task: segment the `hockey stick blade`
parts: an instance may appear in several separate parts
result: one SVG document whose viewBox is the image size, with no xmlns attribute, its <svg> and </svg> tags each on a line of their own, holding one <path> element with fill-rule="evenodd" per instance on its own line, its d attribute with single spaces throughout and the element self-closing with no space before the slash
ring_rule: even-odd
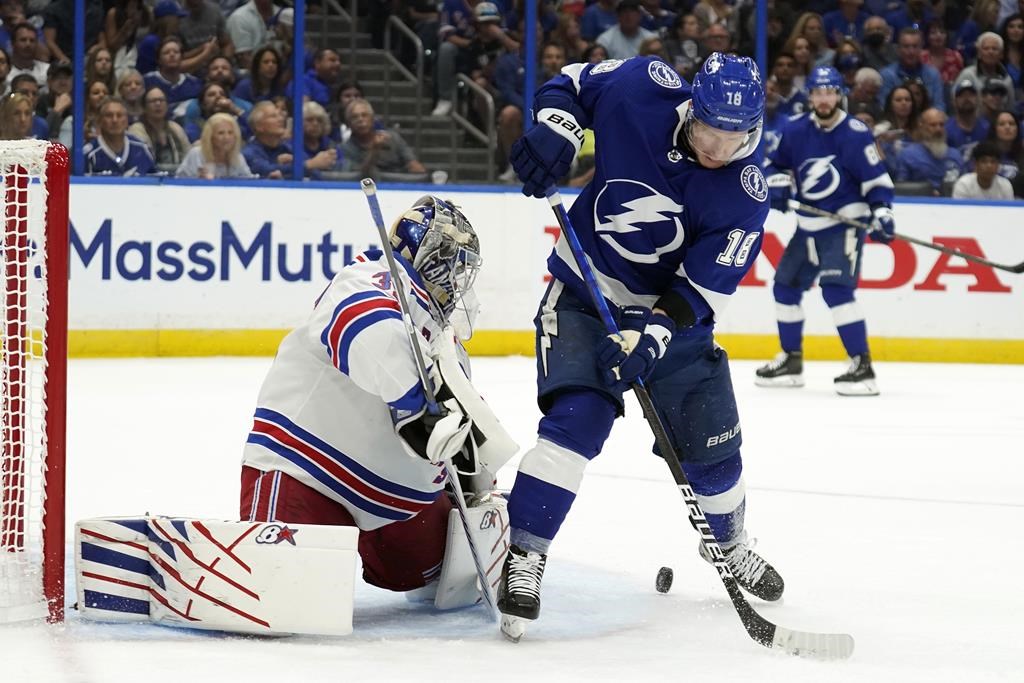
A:
<svg viewBox="0 0 1024 683">
<path fill-rule="evenodd" d="M 849 634 L 833 633 L 821 633 L 795 630 L 773 624 L 754 610 L 733 580 L 725 584 L 744 627 L 753 640 L 767 648 L 779 650 L 789 655 L 822 661 L 831 661 L 849 658 L 854 650 L 854 639 Z"/>
<path fill-rule="evenodd" d="M 833 634 L 799 631 L 779 626 L 771 622 L 755 611 L 743 594 L 707 521 L 694 492 L 678 460 L 676 452 L 658 415 L 652 399 L 644 386 L 634 383 L 632 389 L 653 431 L 658 448 L 669 468 L 686 505 L 690 523 L 699 534 L 704 545 L 724 585 L 745 630 L 754 641 L 768 648 L 777 649 L 794 656 L 823 661 L 845 659 L 852 655 L 854 648 L 854 639 L 849 634 Z"/>
<path fill-rule="evenodd" d="M 845 634 L 826 634 L 796 631 L 775 625 L 756 612 L 744 596 L 707 521 L 699 502 L 680 463 L 680 456 L 669 436 L 651 397 L 643 383 L 639 381 L 630 385 L 633 392 L 652 431 L 658 449 L 669 468 L 685 503 L 688 519 L 699 535 L 730 597 L 732 603 L 748 635 L 756 642 L 768 648 L 779 649 L 791 655 L 812 659 L 823 660 L 845 659 L 852 654 L 854 647 L 853 637 Z M 575 262 L 583 278 L 593 303 L 609 333 L 617 334 L 618 330 L 595 276 L 585 256 L 557 189 L 551 188 L 548 193 L 548 200 Z"/>
<path fill-rule="evenodd" d="M 969 253 L 943 245 L 895 232 L 892 236 L 897 239 L 926 248 L 933 249 L 946 254 L 1003 271 L 1017 274 L 1024 273 L 1024 262 L 1015 265 L 999 264 L 977 255 Z M 838 222 L 846 224 L 866 232 L 871 232 L 871 226 L 861 221 L 828 211 L 791 199 L 789 203 L 790 208 L 801 210 L 819 216 L 832 219 Z"/>
</svg>

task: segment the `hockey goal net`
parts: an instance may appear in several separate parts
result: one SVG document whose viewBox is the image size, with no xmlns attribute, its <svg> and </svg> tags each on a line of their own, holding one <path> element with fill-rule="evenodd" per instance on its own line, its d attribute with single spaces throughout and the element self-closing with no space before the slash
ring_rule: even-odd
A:
<svg viewBox="0 0 1024 683">
<path fill-rule="evenodd" d="M 0 449 L 0 623 L 42 618 L 58 621 L 63 617 L 64 547 L 64 445 L 67 326 L 68 199 L 68 152 L 62 145 L 33 140 L 0 141 L 0 199 L 4 240 L 0 249 L 4 308 L 0 338 Z"/>
</svg>

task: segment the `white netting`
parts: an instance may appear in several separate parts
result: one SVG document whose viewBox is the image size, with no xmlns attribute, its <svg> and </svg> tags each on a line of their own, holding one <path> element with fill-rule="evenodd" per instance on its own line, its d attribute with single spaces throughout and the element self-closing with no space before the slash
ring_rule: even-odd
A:
<svg viewBox="0 0 1024 683">
<path fill-rule="evenodd" d="M 0 199 L 3 240 L 0 244 L 0 300 L 5 305 L 0 331 L 3 352 L 0 361 L 0 507 L 0 622 L 46 616 L 47 611 L 43 588 L 43 506 L 45 499 L 43 480 L 46 464 L 45 400 L 46 342 L 45 334 L 47 313 L 45 220 L 46 204 L 46 141 L 0 141 Z"/>
</svg>

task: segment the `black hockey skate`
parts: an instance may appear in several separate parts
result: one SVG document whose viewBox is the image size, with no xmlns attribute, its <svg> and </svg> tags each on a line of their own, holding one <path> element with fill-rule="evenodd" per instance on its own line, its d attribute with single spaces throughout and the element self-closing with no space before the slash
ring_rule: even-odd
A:
<svg viewBox="0 0 1024 683">
<path fill-rule="evenodd" d="M 754 542 L 748 545 L 744 540 L 728 549 L 723 549 L 727 563 L 738 584 L 749 593 L 765 601 L 775 601 L 782 597 L 784 589 L 784 581 L 779 573 L 753 550 Z M 702 558 L 713 564 L 712 559 L 701 542 L 699 546 L 699 552 Z"/>
<path fill-rule="evenodd" d="M 540 589 L 547 556 L 541 553 L 526 551 L 514 544 L 510 547 L 504 563 L 497 593 L 497 606 L 502 615 L 501 629 L 504 636 L 514 642 L 518 642 L 525 632 L 527 621 L 535 620 L 539 616 L 540 606 Z"/>
<path fill-rule="evenodd" d="M 852 356 L 850 368 L 844 373 L 834 379 L 834 385 L 838 394 L 846 396 L 873 396 L 879 394 L 869 353 Z"/>
<path fill-rule="evenodd" d="M 804 387 L 802 351 L 782 352 L 778 354 L 772 361 L 756 370 L 755 385 L 765 387 Z"/>
</svg>

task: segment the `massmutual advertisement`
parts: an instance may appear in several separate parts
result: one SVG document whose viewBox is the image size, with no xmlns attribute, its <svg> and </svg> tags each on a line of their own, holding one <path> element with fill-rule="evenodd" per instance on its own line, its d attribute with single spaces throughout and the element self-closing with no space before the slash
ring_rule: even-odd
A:
<svg viewBox="0 0 1024 683">
<path fill-rule="evenodd" d="M 272 353 L 284 332 L 303 322 L 316 298 L 336 272 L 360 252 L 380 243 L 363 195 L 357 188 L 176 184 L 136 185 L 86 182 L 72 184 L 69 323 L 73 355 L 110 355 Z M 1024 278 L 899 241 L 889 245 L 867 244 L 858 299 L 865 312 L 878 359 L 1024 361 Z M 514 191 L 462 191 L 441 193 L 460 205 L 479 233 L 485 263 L 477 284 L 481 307 L 475 353 L 532 353 L 532 319 L 546 284 L 545 260 L 559 232 L 546 202 L 526 198 Z M 1024 261 L 1024 208 L 1007 205 L 899 202 L 896 208 L 898 232 L 983 256 L 1000 264 Z M 771 212 L 760 255 L 719 322 L 720 340 L 735 357 L 768 357 L 776 351 L 772 275 L 794 226 L 793 216 Z M 809 356 L 840 357 L 831 316 L 815 288 L 804 299 Z M 390 220 L 428 191 L 382 187 L 379 195 L 385 219 Z"/>
</svg>

